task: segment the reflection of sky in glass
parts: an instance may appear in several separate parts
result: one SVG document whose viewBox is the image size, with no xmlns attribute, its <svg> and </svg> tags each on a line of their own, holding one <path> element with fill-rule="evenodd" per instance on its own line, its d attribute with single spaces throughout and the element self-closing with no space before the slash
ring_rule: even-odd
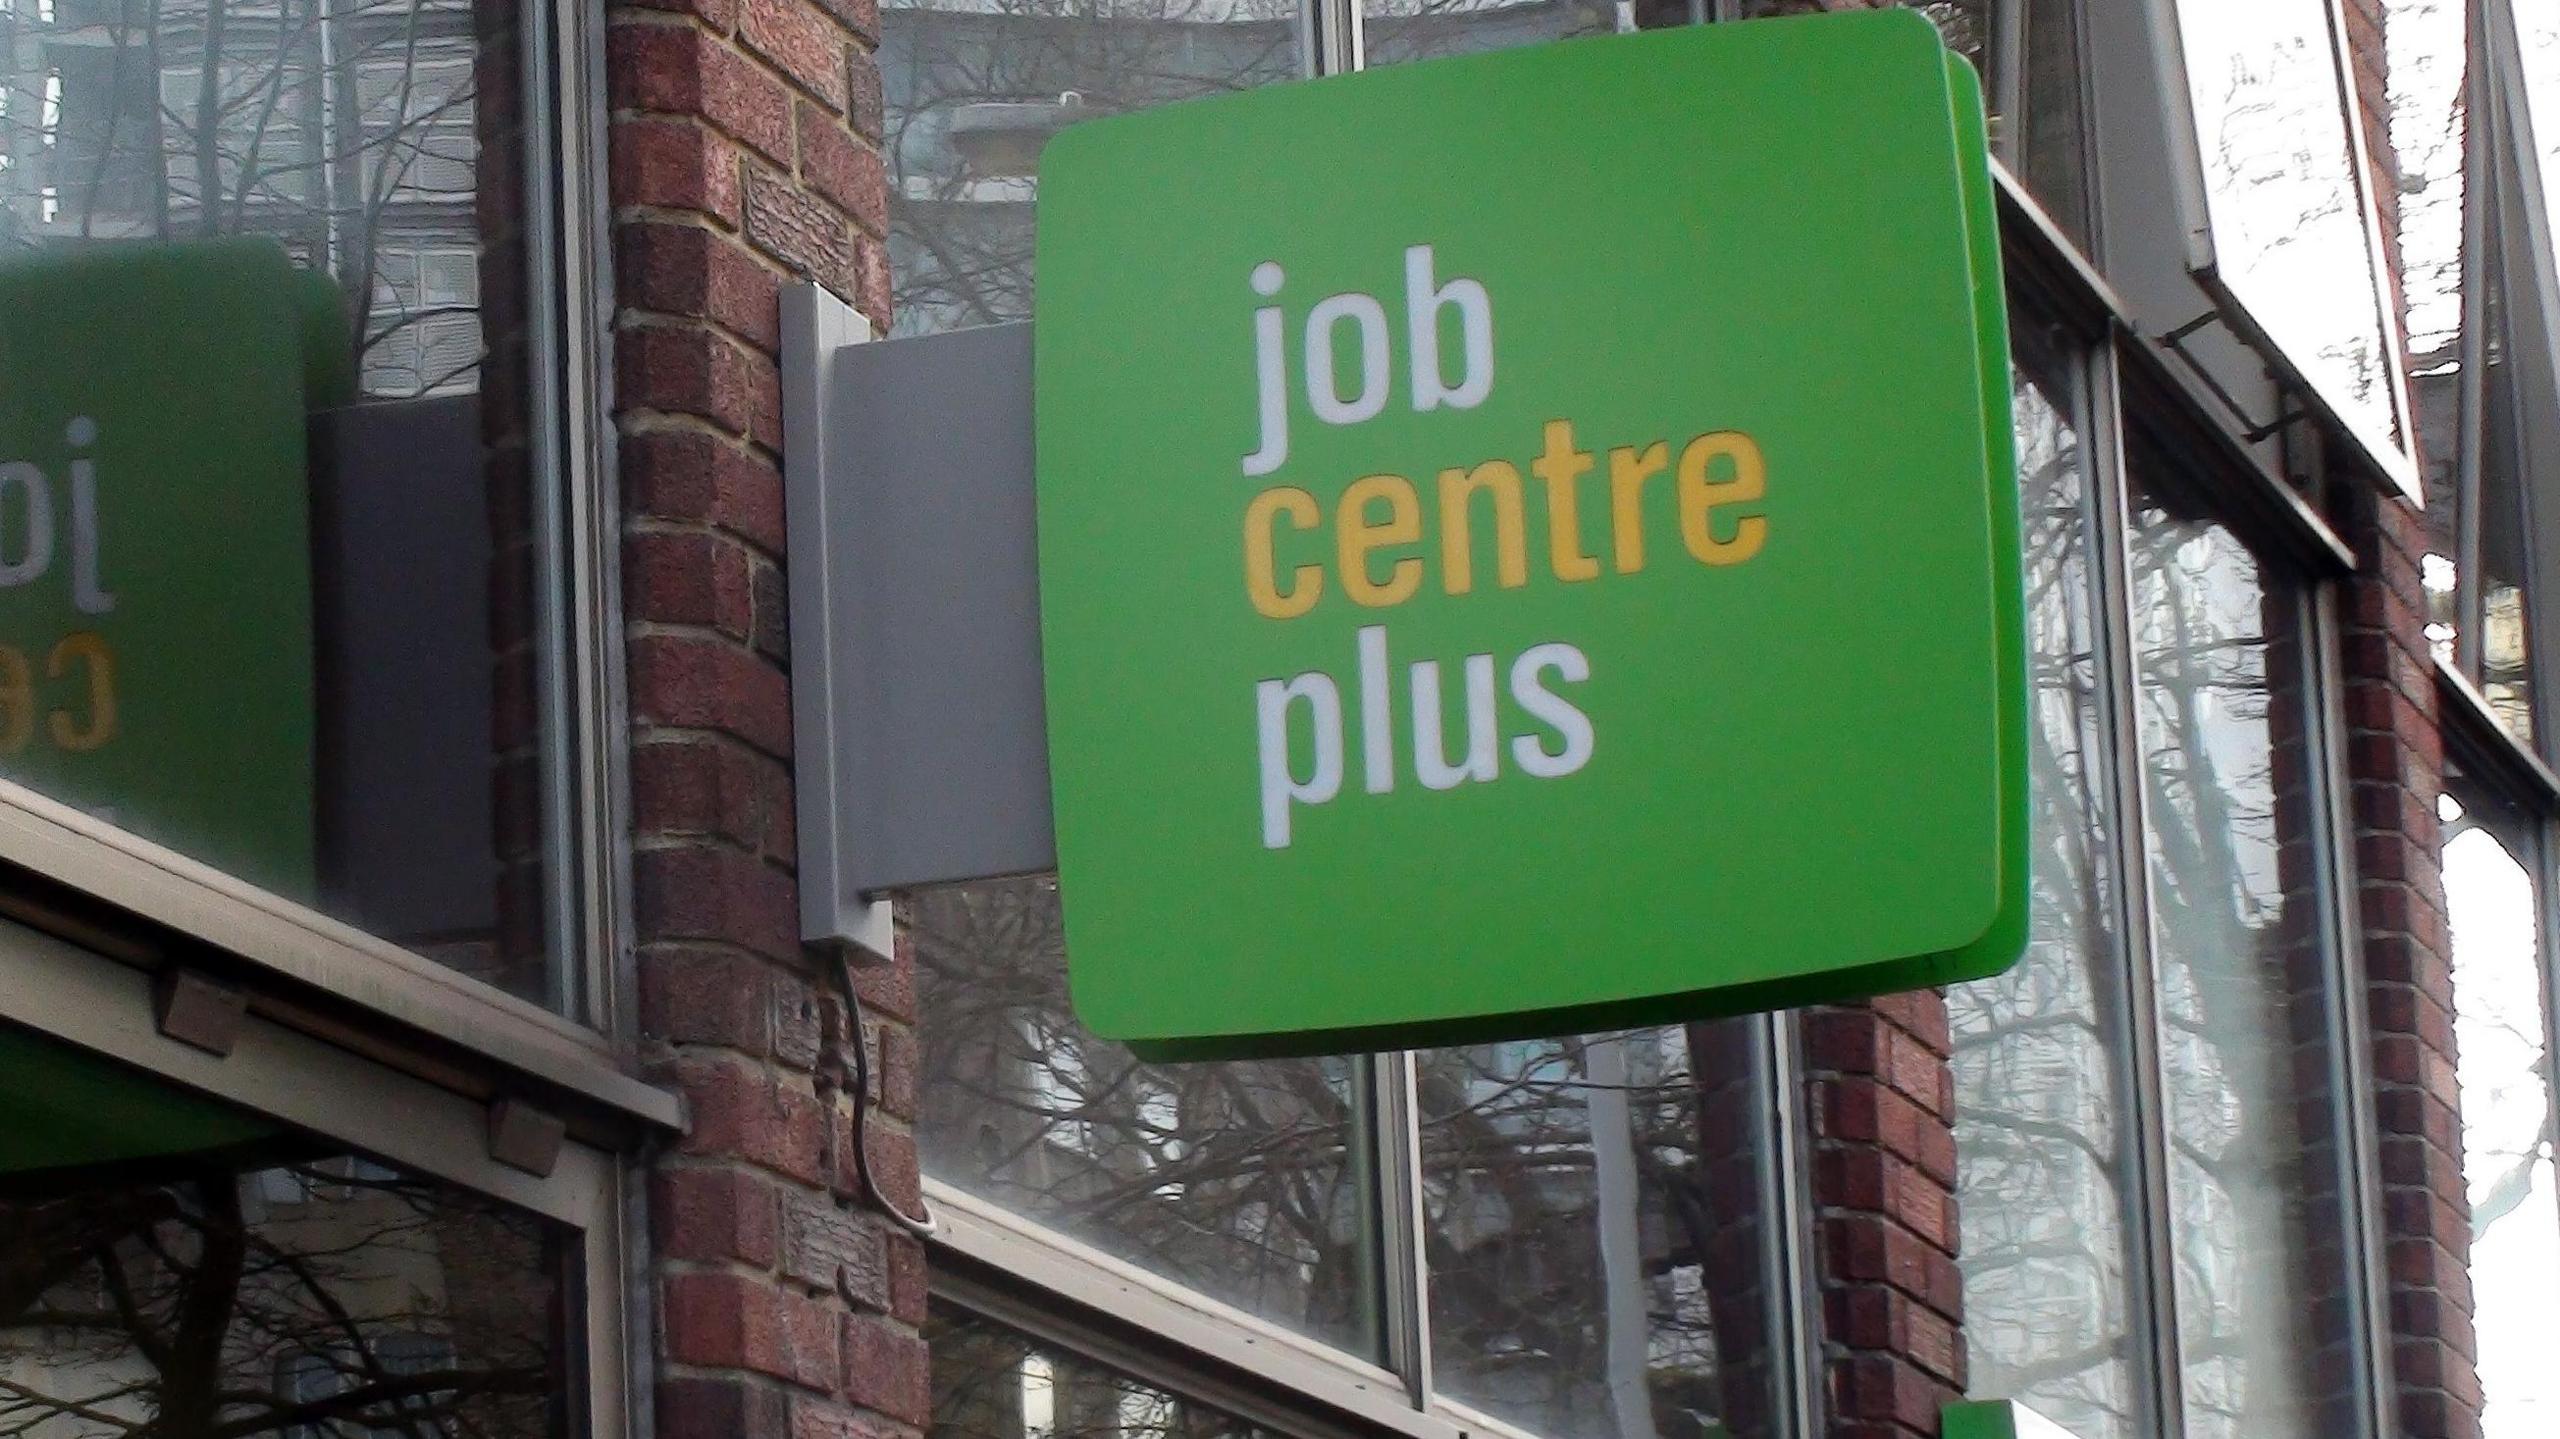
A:
<svg viewBox="0 0 2560 1439">
<path fill-rule="evenodd" d="M 2363 212 L 2358 201 L 2324 0 L 2179 0 L 2178 8 L 2219 267 L 2226 286 L 2328 397 L 2382 442 L 2395 435 L 2380 309 Z"/>
<path fill-rule="evenodd" d="M 2460 254 L 2462 223 L 2462 90 L 2465 77 L 2465 8 L 2463 0 L 2390 0 L 2387 29 L 2392 142 L 2400 174 L 2400 247 L 2411 354 L 2421 371 L 2451 363 L 2460 325 Z"/>
<path fill-rule="evenodd" d="M 2027 612 L 2034 685 L 2029 790 L 2034 808 L 2033 927 L 2026 956 L 2006 974 L 1947 990 L 1956 1092 L 1962 1264 L 1972 1394 L 2022 1400 L 2085 1439 L 2132 1439 L 2138 1425 L 2131 1364 L 2113 1021 L 2122 1005 L 2100 973 L 2113 955 L 2106 891 L 2112 820 L 2089 772 L 2102 748 L 2093 658 L 2096 646 L 2079 437 L 2066 414 L 2036 382 L 2016 386 L 2018 458 L 2025 525 Z"/>
<path fill-rule="evenodd" d="M 2549 1131 L 2550 1093 L 2543 1065 L 2544 1014 L 2537 963 L 2536 910 L 2531 877 L 2488 831 L 2470 827 L 2444 844 L 2445 885 L 2453 935 L 2457 1044 L 2466 1184 L 2473 1212 L 2472 1274 L 2480 1377 L 2484 1393 L 2483 1439 L 2540 1439 L 2560 1431 L 2560 1378 L 2549 1361 L 2552 1336 L 2560 1327 L 2560 1199 L 2556 1199 Z"/>
</svg>

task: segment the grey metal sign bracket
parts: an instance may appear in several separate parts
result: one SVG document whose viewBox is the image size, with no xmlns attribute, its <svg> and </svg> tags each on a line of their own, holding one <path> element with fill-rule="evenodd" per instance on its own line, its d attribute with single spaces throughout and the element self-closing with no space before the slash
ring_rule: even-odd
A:
<svg viewBox="0 0 2560 1439">
<path fill-rule="evenodd" d="M 782 296 L 784 424 L 796 798 L 803 939 L 850 941 L 885 955 L 892 939 L 883 894 L 896 889 L 1054 868 L 1041 665 L 1033 488 L 1031 326 L 1019 323 L 915 339 L 875 340 L 860 314 L 814 283 L 790 287 Z"/>
</svg>

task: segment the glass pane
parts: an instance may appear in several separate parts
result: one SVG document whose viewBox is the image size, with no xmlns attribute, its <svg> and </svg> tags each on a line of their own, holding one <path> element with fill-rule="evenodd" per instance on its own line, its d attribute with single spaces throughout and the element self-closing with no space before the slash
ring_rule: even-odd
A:
<svg viewBox="0 0 2560 1439">
<path fill-rule="evenodd" d="M 2543 986 L 2537 884 L 2524 858 L 2534 853 L 2516 827 L 2476 804 L 2469 814 L 2448 796 L 2444 881 L 2450 921 L 2465 1184 L 2471 1210 L 2470 1269 L 2485 1439 L 2517 1439 L 2560 1432 L 2560 1380 L 2551 1363 L 2550 1338 L 2560 1330 L 2560 1200 L 2555 1200 L 2552 1093 L 2546 1048 L 2549 1025 Z"/>
<path fill-rule="evenodd" d="M 2125 1218 L 2130 1187 L 2116 1082 L 2128 1022 L 2120 986 L 2113 871 L 2116 832 L 2106 793 L 2107 728 L 2101 691 L 2086 464 L 2074 372 L 2022 325 L 2015 397 L 2033 690 L 2030 773 L 2035 849 L 2027 955 L 2005 975 L 1948 990 L 1953 1049 L 1970 1394 L 2020 1400 L 2085 1439 L 2134 1439 L 2140 1424 L 2133 1373 Z"/>
<path fill-rule="evenodd" d="M 956 1307 L 936 1304 L 923 1331 L 931 1352 L 931 1439 L 1279 1439 L 1270 1431 Z"/>
<path fill-rule="evenodd" d="M 2479 574 L 2463 578 L 2477 589 L 2477 682 L 2499 722 L 2527 746 L 2532 746 L 2535 728 L 2529 623 L 2524 587 L 2533 535 L 2525 486 L 2526 435 L 2516 356 L 2512 354 L 2505 256 L 2482 277 L 2488 286 L 2487 349 L 2478 524 Z M 2492 204 L 2492 225 L 2496 224 L 2498 206 Z"/>
<path fill-rule="evenodd" d="M 2375 268 L 2368 210 L 2357 177 L 2352 138 L 2327 0 L 2177 0 L 2176 9 L 2194 114 L 2219 280 L 2336 408 L 2378 446 L 2402 443 L 2395 412 L 2394 354 Z"/>
<path fill-rule="evenodd" d="M 1036 879 L 920 892 L 911 910 L 924 1020 L 921 1143 L 927 1172 L 1018 1214 L 1281 1325 L 1372 1358 L 1379 1353 L 1374 1215 L 1358 1140 L 1358 1062 L 1337 1059 L 1150 1066 L 1080 1028 L 1070 1008 L 1055 880 Z"/>
<path fill-rule="evenodd" d="M 2154 828 L 2149 838 L 2169 1156 L 2170 1217 L 2188 1432 L 2195 1439 L 2306 1439 L 2354 1431 L 2344 1376 L 2353 1372 L 2323 995 L 2329 961 L 2317 912 L 2311 742 L 2306 730 L 2303 598 L 2222 526 L 2154 497 L 2141 502 L 2130 535 L 2139 730 Z"/>
<path fill-rule="evenodd" d="M 2470 676 L 2501 725 L 2528 747 L 2536 734 L 2529 609 L 2524 588 L 2533 538 L 2526 490 L 2527 440 L 2507 281 L 2524 263 L 2501 242 L 2505 204 L 2501 188 L 2492 185 L 2480 198 L 2491 246 L 2474 279 L 2481 286 L 2484 366 L 2480 379 L 2481 432 L 2461 442 L 2477 445 L 2478 485 L 2476 513 L 2465 513 L 2466 497 L 2452 481 L 2429 493 L 2430 553 L 2424 561 L 2430 606 L 2428 631 L 2435 653 Z M 2459 435 L 2463 377 L 2458 362 L 2419 380 L 2424 413 L 2444 427 L 2436 433 Z M 2458 461 L 2465 458 L 2455 443 L 2440 446 Z M 2450 476 L 2456 465 L 2450 461 L 2434 468 Z"/>
<path fill-rule="evenodd" d="M 461 1190 L 171 1096 L 194 1130 L 226 1128 L 220 1148 L 143 1142 L 131 1131 L 116 1162 L 25 1166 L 31 1155 L 0 1142 L 0 1432 L 32 1439 L 123 1439 L 158 1434 L 284 1439 L 566 1439 L 563 1248 L 573 1236 Z M 0 1072 L 18 1075 L 38 1063 L 120 1118 L 135 1120 L 149 1100 L 149 1082 L 69 1061 L 13 1034 L 0 1034 Z M 49 1119 L 0 1100 L 0 1127 L 15 1140 Z"/>
<path fill-rule="evenodd" d="M 1757 1020 L 1437 1051 L 1418 1055 L 1434 1381 L 1441 1393 L 1550 1439 L 1723 1435 L 1771 1439 L 1780 1433 L 1769 1307 L 1778 1292 L 1769 1257 L 1775 1247 L 1761 1201 L 1769 1094 L 1758 1063 Z"/>
<path fill-rule="evenodd" d="M 529 421 L 528 257 L 553 248 L 528 234 L 516 103 L 517 7 L 501 0 L 47 0 L 0 15 L 0 489 L 0 773 L 295 900 L 315 905 L 540 1003 L 574 1002 L 552 958 L 568 951 L 555 789 L 569 780 L 552 747 L 562 647 L 550 621 L 560 574 L 548 422 Z"/>
<path fill-rule="evenodd" d="M 1296 78 L 1303 73 L 1300 7 L 1291 0 L 891 0 L 881 6 L 882 36 L 878 57 L 885 91 L 887 160 L 893 199 L 890 253 L 895 293 L 893 334 L 916 335 L 1024 319 L 1031 315 L 1033 224 L 1039 154 L 1048 137 L 1076 120 Z"/>
<path fill-rule="evenodd" d="M 1638 28 L 1637 7 L 1619 0 L 1363 0 L 1363 48 L 1367 64 L 1380 65 L 1479 52 Z M 1659 23 L 1680 23 L 1688 17 L 1685 3 L 1655 0 L 1645 8 L 1664 12 Z M 1649 12 L 1645 23 L 1656 23 Z"/>
<path fill-rule="evenodd" d="M 2413 373 L 2422 374 L 2455 362 L 2461 327 L 2462 241 L 2464 194 L 2464 85 L 2467 69 L 2465 0 L 2386 0 L 2385 19 L 2390 114 L 2389 135 L 2398 170 L 2399 258 Z M 2431 483 L 2427 494 L 2431 508 L 2438 492 Z M 2422 435 L 2451 434 L 2419 426 Z"/>
</svg>

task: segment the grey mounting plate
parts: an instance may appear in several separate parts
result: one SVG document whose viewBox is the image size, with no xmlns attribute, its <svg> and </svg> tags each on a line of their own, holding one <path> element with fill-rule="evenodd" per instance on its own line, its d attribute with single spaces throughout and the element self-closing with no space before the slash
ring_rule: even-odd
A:
<svg viewBox="0 0 2560 1439">
<path fill-rule="evenodd" d="M 1020 323 L 915 339 L 873 341 L 866 320 L 820 286 L 799 283 L 783 294 L 785 468 L 802 938 L 849 941 L 888 953 L 887 909 L 874 898 L 895 889 L 1054 868 L 1040 652 L 1034 517 L 1031 327 Z"/>
</svg>

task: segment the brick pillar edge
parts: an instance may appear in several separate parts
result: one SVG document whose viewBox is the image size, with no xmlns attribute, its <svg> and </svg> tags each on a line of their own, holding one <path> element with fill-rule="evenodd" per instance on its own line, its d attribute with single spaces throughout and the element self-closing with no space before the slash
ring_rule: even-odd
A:
<svg viewBox="0 0 2560 1439">
<path fill-rule="evenodd" d="M 832 961 L 797 942 L 778 354 L 780 288 L 814 278 L 885 328 L 889 303 L 877 0 L 612 0 L 607 41 L 617 434 L 620 470 L 641 1056 L 652 1077 L 686 1094 L 694 1127 L 651 1175 L 657 1432 L 664 1439 L 887 1439 L 922 1433 L 929 1401 L 922 1246 L 861 1201 L 851 1146 L 847 1013 L 831 981 Z M 874 1171 L 893 1204 L 917 1206 L 913 975 L 905 957 L 859 956 L 855 967 L 882 1092 L 869 1129 Z"/>
</svg>

